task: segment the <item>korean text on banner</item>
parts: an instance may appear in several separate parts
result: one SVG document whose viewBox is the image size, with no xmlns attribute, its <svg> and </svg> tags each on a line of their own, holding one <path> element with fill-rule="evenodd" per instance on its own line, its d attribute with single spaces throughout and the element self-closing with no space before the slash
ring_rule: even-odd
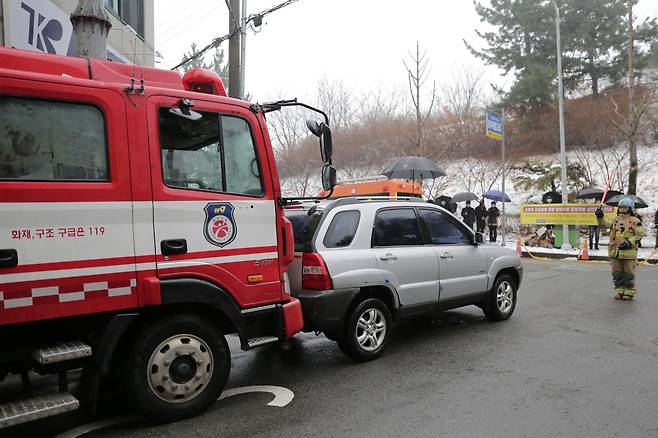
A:
<svg viewBox="0 0 658 438">
<path fill-rule="evenodd" d="M 589 204 L 580 203 L 576 204 L 521 204 L 520 219 L 521 224 L 540 225 L 550 224 L 553 225 L 597 225 L 597 220 L 595 214 L 598 204 Z M 603 209 L 605 221 L 609 223 L 613 220 L 616 213 L 615 208 L 604 204 Z"/>
</svg>

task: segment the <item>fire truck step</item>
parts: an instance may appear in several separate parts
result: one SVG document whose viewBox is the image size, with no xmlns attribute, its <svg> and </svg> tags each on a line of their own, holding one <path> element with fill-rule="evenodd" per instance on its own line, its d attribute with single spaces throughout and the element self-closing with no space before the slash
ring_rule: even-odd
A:
<svg viewBox="0 0 658 438">
<path fill-rule="evenodd" d="M 252 348 L 264 345 L 271 343 L 276 342 L 279 340 L 277 337 L 271 336 L 263 336 L 265 337 L 260 337 L 249 339 L 248 344 L 250 349 L 251 348 Z"/>
<path fill-rule="evenodd" d="M 79 409 L 79 402 L 73 395 L 66 393 L 57 393 L 2 405 L 0 405 L 0 429 L 32 421 Z"/>
<path fill-rule="evenodd" d="M 92 352 L 91 347 L 85 343 L 80 341 L 71 341 L 69 342 L 64 342 L 54 345 L 42 348 L 34 352 L 33 357 L 39 364 L 44 365 L 92 356 Z"/>
</svg>

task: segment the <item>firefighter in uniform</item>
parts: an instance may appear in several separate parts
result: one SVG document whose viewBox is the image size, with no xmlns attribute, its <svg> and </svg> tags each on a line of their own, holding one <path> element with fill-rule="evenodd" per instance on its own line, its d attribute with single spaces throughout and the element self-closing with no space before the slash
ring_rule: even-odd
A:
<svg viewBox="0 0 658 438">
<path fill-rule="evenodd" d="M 608 252 L 611 263 L 613 281 L 615 289 L 615 299 L 632 300 L 636 292 L 635 283 L 635 270 L 637 263 L 637 244 L 644 234 L 641 222 L 631 213 L 635 203 L 631 198 L 625 197 L 618 202 L 618 215 L 613 221 L 611 226 Z M 596 216 L 600 227 L 605 227 L 604 218 Z"/>
</svg>

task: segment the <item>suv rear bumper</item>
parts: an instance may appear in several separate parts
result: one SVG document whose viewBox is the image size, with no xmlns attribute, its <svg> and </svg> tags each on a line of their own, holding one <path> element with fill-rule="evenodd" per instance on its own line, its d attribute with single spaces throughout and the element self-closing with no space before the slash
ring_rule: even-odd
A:
<svg viewBox="0 0 658 438">
<path fill-rule="evenodd" d="M 343 329 L 348 306 L 359 291 L 358 287 L 349 289 L 329 290 L 317 291 L 305 290 L 295 293 L 294 296 L 301 302 L 304 321 L 304 331 L 320 331 L 325 333 L 336 334 L 340 333 Z"/>
</svg>

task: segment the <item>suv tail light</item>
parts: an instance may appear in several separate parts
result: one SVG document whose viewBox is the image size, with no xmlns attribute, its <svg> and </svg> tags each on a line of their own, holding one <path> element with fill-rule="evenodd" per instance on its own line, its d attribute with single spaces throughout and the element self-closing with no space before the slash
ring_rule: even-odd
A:
<svg viewBox="0 0 658 438">
<path fill-rule="evenodd" d="M 302 259 L 302 289 L 323 290 L 333 289 L 332 281 L 325 263 L 320 254 L 305 252 Z"/>
</svg>

